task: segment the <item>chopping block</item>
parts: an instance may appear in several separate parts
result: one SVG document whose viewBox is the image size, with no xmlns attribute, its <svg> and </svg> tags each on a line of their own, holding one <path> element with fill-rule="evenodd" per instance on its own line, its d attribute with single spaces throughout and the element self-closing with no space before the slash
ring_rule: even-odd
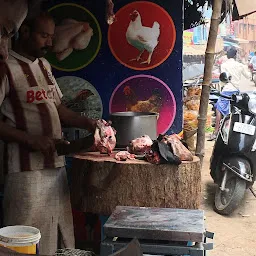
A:
<svg viewBox="0 0 256 256">
<path fill-rule="evenodd" d="M 83 154 L 75 155 L 73 160 L 72 169 L 71 199 L 73 207 L 82 211 L 108 216 L 114 211 L 116 206 L 120 205 L 144 207 L 176 208 L 191 209 L 199 209 L 201 198 L 201 178 L 200 161 L 196 156 L 192 162 L 183 162 L 179 165 L 166 164 L 158 165 L 151 164 L 143 160 L 136 160 L 118 161 L 114 159 L 115 152 L 110 156 L 94 152 L 88 152 Z"/>
<path fill-rule="evenodd" d="M 201 256 L 206 255 L 206 250 L 210 250 L 214 248 L 212 243 L 206 243 L 206 238 L 211 238 L 212 240 L 214 234 L 206 231 L 204 223 L 204 212 L 201 210 L 179 209 L 161 208 L 130 207 L 118 206 L 112 214 L 104 226 L 104 232 L 106 237 L 101 244 L 101 256 L 108 256 L 124 247 L 134 238 L 139 239 L 143 253 L 166 255 L 182 255 Z M 187 244 L 189 240 L 190 245 Z"/>
</svg>

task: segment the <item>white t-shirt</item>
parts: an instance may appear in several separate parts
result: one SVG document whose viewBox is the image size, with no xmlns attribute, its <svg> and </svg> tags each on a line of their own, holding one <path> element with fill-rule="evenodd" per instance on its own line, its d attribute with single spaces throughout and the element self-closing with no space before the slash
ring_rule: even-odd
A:
<svg viewBox="0 0 256 256">
<path fill-rule="evenodd" d="M 222 91 L 226 91 L 227 93 L 227 91 L 232 92 L 236 91 L 239 89 L 237 88 L 231 83 L 226 83 L 220 82 L 220 85 L 223 86 L 224 86 L 222 90 Z"/>
<path fill-rule="evenodd" d="M 232 76 L 231 81 L 234 86 L 240 90 L 241 88 L 240 82 L 242 77 L 243 76 L 249 79 L 251 78 L 251 74 L 249 71 L 248 67 L 245 65 L 236 61 L 235 59 L 231 58 L 221 65 L 221 72 L 226 72 L 230 75 Z"/>
</svg>

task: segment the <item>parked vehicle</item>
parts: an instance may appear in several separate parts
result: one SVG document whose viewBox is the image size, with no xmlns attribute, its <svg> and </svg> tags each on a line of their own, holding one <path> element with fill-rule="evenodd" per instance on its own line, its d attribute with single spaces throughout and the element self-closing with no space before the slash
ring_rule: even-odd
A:
<svg viewBox="0 0 256 256">
<path fill-rule="evenodd" d="M 216 190 L 214 206 L 217 213 L 224 215 L 230 215 L 240 204 L 244 197 L 246 189 L 251 189 L 255 181 L 256 173 L 256 94 L 252 93 L 246 93 L 235 95 L 231 97 L 222 95 L 217 93 L 219 96 L 230 100 L 231 106 L 231 111 L 230 115 L 224 117 L 222 121 L 212 154 L 210 167 L 211 171 L 211 175 L 214 181 L 218 186 Z"/>
</svg>

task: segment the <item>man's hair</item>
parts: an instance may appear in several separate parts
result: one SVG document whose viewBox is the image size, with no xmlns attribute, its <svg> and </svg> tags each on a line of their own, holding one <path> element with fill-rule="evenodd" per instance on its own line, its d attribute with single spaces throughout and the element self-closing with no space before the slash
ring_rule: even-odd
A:
<svg viewBox="0 0 256 256">
<path fill-rule="evenodd" d="M 38 20 L 43 19 L 48 19 L 54 21 L 54 20 L 51 15 L 47 12 L 41 12 L 36 16 L 34 15 L 26 18 L 23 23 L 22 25 L 26 25 L 27 26 L 33 31 L 36 27 Z"/>
<path fill-rule="evenodd" d="M 237 50 L 234 48 L 232 48 L 228 50 L 227 53 L 227 57 L 228 59 L 233 58 L 235 58 L 237 53 Z"/>
<path fill-rule="evenodd" d="M 31 14 L 36 13 L 40 12 L 40 9 L 42 0 L 27 0 L 28 4 L 28 16 L 33 15 Z"/>
<path fill-rule="evenodd" d="M 28 12 L 31 13 L 35 12 L 35 10 L 40 10 L 40 8 L 42 0 L 27 0 Z M 3 0 L 4 2 L 8 2 L 12 4 L 12 3 L 19 2 L 19 0 Z"/>
</svg>

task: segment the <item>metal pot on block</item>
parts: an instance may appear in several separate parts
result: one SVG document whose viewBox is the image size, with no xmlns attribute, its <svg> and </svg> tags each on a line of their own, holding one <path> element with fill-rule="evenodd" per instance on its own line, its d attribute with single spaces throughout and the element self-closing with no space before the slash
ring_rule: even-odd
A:
<svg viewBox="0 0 256 256">
<path fill-rule="evenodd" d="M 117 131 L 116 136 L 117 143 L 117 147 L 121 148 L 127 146 L 131 140 L 142 136 L 147 135 L 154 141 L 157 137 L 157 122 L 159 115 L 158 113 L 144 112 L 115 112 L 110 115 L 110 120 L 112 121 L 112 125 L 115 129 Z"/>
</svg>

